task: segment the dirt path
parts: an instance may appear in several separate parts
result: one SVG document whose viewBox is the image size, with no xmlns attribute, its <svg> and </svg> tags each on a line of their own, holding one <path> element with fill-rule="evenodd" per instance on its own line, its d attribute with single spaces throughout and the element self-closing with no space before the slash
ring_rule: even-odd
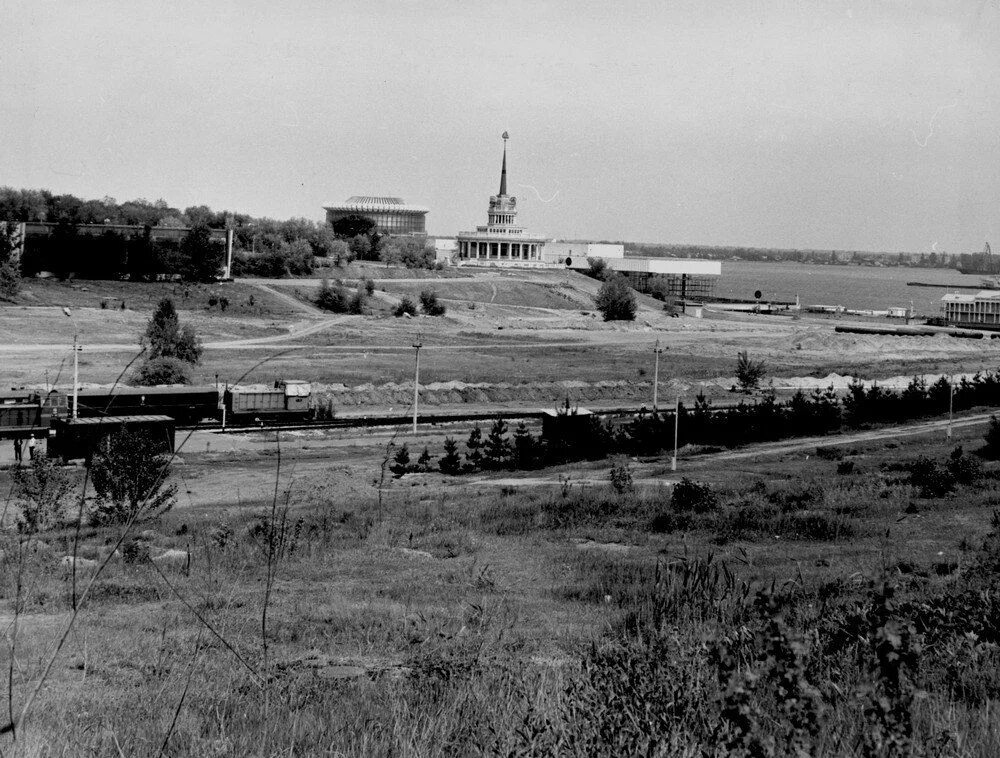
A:
<svg viewBox="0 0 1000 758">
<path fill-rule="evenodd" d="M 275 288 L 271 283 L 265 283 L 264 281 L 255 279 L 240 279 L 241 283 L 247 284 L 265 292 L 275 297 L 303 313 L 314 316 L 326 316 L 325 312 L 319 308 L 294 296 Z"/>
</svg>

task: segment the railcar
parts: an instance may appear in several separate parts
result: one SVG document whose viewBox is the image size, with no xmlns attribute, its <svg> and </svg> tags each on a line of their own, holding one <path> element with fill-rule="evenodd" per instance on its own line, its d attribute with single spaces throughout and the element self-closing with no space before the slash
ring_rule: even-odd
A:
<svg viewBox="0 0 1000 758">
<path fill-rule="evenodd" d="M 89 464 L 93 456 L 109 438 L 124 432 L 139 434 L 159 452 L 173 453 L 174 449 L 175 429 L 175 419 L 166 415 L 123 415 L 117 416 L 55 419 L 47 444 L 47 457 L 64 460 L 83 459 Z"/>
<path fill-rule="evenodd" d="M 304 421 L 312 418 L 314 412 L 310 406 L 311 386 L 308 382 L 296 380 L 280 380 L 275 383 L 273 388 L 263 387 L 230 387 L 225 392 L 224 401 L 227 424 L 246 424 L 281 421 Z"/>
<path fill-rule="evenodd" d="M 195 424 L 206 418 L 217 419 L 219 415 L 219 392 L 215 386 L 169 387 L 165 386 L 149 387 L 132 387 L 120 386 L 113 389 L 93 389 L 79 390 L 79 411 L 77 415 L 81 418 L 138 415 L 162 415 L 170 417 L 180 424 Z M 72 409 L 72 399 L 70 399 L 70 412 Z"/>
<path fill-rule="evenodd" d="M 65 394 L 57 392 L 41 392 L 30 390 L 15 390 L 0 394 L 0 439 L 26 439 L 32 435 L 41 440 L 47 436 L 52 420 L 66 414 Z"/>
</svg>

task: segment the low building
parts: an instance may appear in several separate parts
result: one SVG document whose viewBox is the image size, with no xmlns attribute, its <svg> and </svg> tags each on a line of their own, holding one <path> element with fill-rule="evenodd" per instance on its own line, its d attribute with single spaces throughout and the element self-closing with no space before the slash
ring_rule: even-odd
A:
<svg viewBox="0 0 1000 758">
<path fill-rule="evenodd" d="M 943 296 L 942 301 L 945 322 L 952 325 L 965 325 L 986 328 L 1000 329 L 1000 291 L 994 290 L 984 290 L 974 293 L 949 293 Z"/>
<path fill-rule="evenodd" d="M 722 271 L 722 261 L 628 256 L 622 255 L 607 256 L 600 254 L 569 254 L 562 260 L 565 267 L 577 270 L 586 270 L 590 268 L 592 258 L 603 260 L 606 268 L 625 276 L 633 288 L 640 292 L 657 291 L 661 294 L 682 299 L 702 299 L 711 297 Z M 596 249 L 622 246 L 594 245 Z M 582 249 L 587 246 L 574 243 L 576 247 Z"/>
<path fill-rule="evenodd" d="M 406 204 L 400 197 L 376 196 L 351 196 L 345 203 L 325 205 L 327 223 L 331 225 L 344 218 L 351 216 L 358 216 L 368 219 L 377 226 L 379 232 L 390 236 L 415 235 L 426 235 L 426 216 L 429 211 L 426 207 Z"/>
<path fill-rule="evenodd" d="M 587 266 L 586 262 L 589 258 L 618 259 L 625 257 L 624 244 L 615 243 L 574 242 L 552 241 L 547 243 L 543 251 L 543 260 L 550 264 L 575 268 Z"/>
</svg>

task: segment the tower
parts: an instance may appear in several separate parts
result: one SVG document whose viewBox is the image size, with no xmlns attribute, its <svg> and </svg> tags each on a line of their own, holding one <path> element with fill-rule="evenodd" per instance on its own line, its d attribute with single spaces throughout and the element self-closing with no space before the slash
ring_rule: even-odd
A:
<svg viewBox="0 0 1000 758">
<path fill-rule="evenodd" d="M 516 225 L 516 197 L 507 196 L 507 156 L 506 147 L 509 136 L 505 130 L 502 136 L 504 145 L 499 194 L 490 197 L 488 216 L 488 224 L 489 228 L 500 227 L 510 227 Z"/>
</svg>

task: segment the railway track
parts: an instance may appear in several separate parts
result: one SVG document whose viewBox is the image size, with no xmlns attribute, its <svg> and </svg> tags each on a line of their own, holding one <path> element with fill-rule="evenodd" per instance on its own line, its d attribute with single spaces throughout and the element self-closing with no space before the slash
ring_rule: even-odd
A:
<svg viewBox="0 0 1000 758">
<path fill-rule="evenodd" d="M 413 415 L 387 414 L 344 417 L 325 420 L 290 423 L 272 423 L 232 425 L 228 424 L 223 428 L 221 422 L 216 421 L 176 427 L 178 431 L 210 431 L 220 434 L 236 434 L 352 428 L 405 426 L 412 423 Z M 465 422 L 492 421 L 499 417 L 510 420 L 540 419 L 549 412 L 545 410 L 528 410 L 504 409 L 500 410 L 444 413 L 418 414 L 417 424 L 432 425 Z M 603 417 L 616 416 L 630 416 L 650 412 L 649 406 L 623 406 L 619 407 L 588 409 L 592 415 Z M 724 410 L 739 404 L 727 403 L 712 406 L 713 413 Z M 672 407 L 659 410 L 663 415 L 671 416 L 674 411 Z"/>
</svg>

